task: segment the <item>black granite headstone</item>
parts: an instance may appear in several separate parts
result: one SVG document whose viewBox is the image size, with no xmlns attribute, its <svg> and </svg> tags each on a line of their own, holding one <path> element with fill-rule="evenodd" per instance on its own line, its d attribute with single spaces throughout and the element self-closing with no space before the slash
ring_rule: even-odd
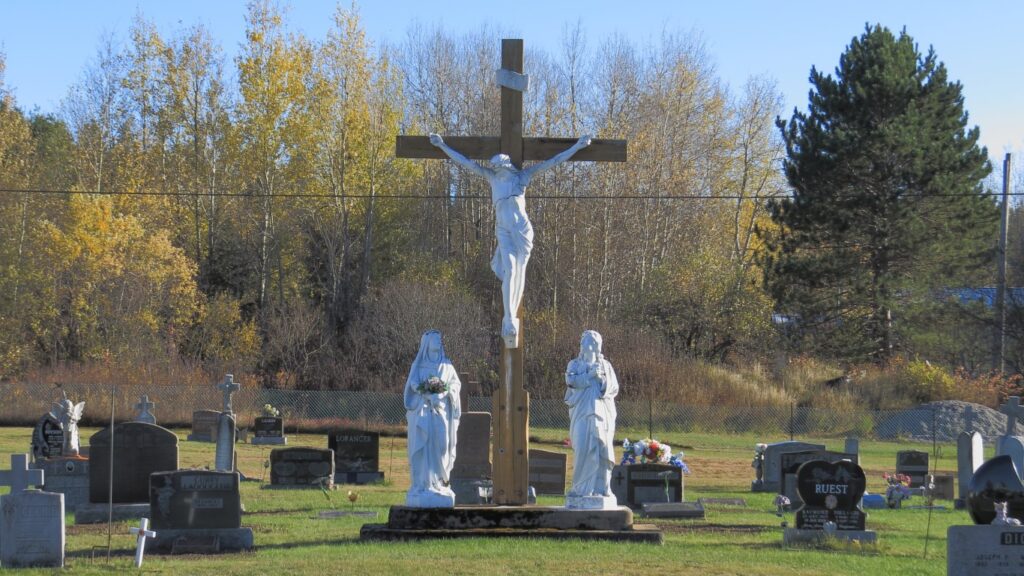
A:
<svg viewBox="0 0 1024 576">
<path fill-rule="evenodd" d="M 271 485 L 280 486 L 319 487 L 324 480 L 328 486 L 332 486 L 334 479 L 334 454 L 332 450 L 300 447 L 280 448 L 272 450 L 270 455 L 271 469 L 270 473 Z"/>
<path fill-rule="evenodd" d="M 911 479 L 911 487 L 917 487 L 922 486 L 929 471 L 929 452 L 913 450 L 897 451 L 896 466 L 896 473 L 909 475 Z"/>
<path fill-rule="evenodd" d="M 363 483 L 370 482 L 380 479 L 383 475 L 379 470 L 379 433 L 359 430 L 335 430 L 329 436 L 328 447 L 335 452 L 335 477 L 337 482 L 351 483 Z"/>
<path fill-rule="evenodd" d="M 152 473 L 178 470 L 178 438 L 173 432 L 157 425 L 140 422 L 124 422 L 114 427 L 113 503 L 130 503 L 147 502 L 149 498 L 149 478 Z M 90 436 L 89 500 L 93 503 L 103 503 L 108 501 L 110 474 L 110 428 L 108 427 Z"/>
<path fill-rule="evenodd" d="M 866 488 L 866 478 L 860 466 L 850 461 L 827 462 L 821 459 L 803 463 L 797 471 L 797 488 L 804 505 L 796 512 L 796 529 L 823 529 L 825 523 L 831 521 L 835 523 L 837 530 L 865 530 L 866 513 L 858 506 Z"/>
<path fill-rule="evenodd" d="M 1024 483 L 1022 483 L 1017 469 L 1010 455 L 1000 455 L 985 462 L 975 470 L 968 487 L 966 505 L 974 524 L 985 525 L 991 524 L 996 515 L 994 504 L 998 502 L 1007 502 L 1007 513 L 1010 518 L 1024 519 Z"/>
<path fill-rule="evenodd" d="M 779 456 L 781 475 L 782 479 L 780 493 L 790 498 L 794 504 L 800 503 L 794 499 L 799 497 L 797 486 L 792 484 L 789 480 L 794 480 L 800 466 L 806 462 L 817 460 L 822 460 L 828 462 L 836 462 L 844 460 L 858 461 L 857 455 L 818 449 L 784 453 Z"/>
<path fill-rule="evenodd" d="M 626 501 L 618 504 L 638 508 L 645 503 L 655 503 L 678 502 L 682 501 L 683 494 L 682 485 L 682 470 L 678 467 L 666 464 L 636 464 L 624 466 L 626 489 Z"/>
<path fill-rule="evenodd" d="M 59 421 L 48 413 L 39 420 L 33 432 L 32 445 L 33 455 L 34 459 L 58 457 L 63 456 L 64 432 Z"/>
<path fill-rule="evenodd" d="M 150 477 L 150 514 L 153 530 L 163 529 L 236 529 L 241 527 L 241 505 L 239 491 L 239 474 L 235 472 L 224 472 L 201 470 L 180 470 L 169 472 L 155 472 Z"/>
<path fill-rule="evenodd" d="M 255 438 L 282 438 L 284 435 L 283 418 L 279 417 L 256 417 L 254 421 L 253 432 Z"/>
</svg>

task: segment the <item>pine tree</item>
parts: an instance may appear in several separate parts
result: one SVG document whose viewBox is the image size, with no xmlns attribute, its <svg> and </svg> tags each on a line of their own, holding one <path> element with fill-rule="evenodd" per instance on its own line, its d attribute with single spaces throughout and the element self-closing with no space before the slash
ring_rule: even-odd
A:
<svg viewBox="0 0 1024 576">
<path fill-rule="evenodd" d="M 765 277 L 782 311 L 799 316 L 803 333 L 813 335 L 818 349 L 849 360 L 868 359 L 882 363 L 905 346 L 914 328 L 910 311 L 916 306 L 937 300 L 942 288 L 956 284 L 990 259 L 996 211 L 981 182 L 991 170 L 986 149 L 978 147 L 979 128 L 968 129 L 961 84 L 949 81 L 947 71 L 931 48 L 923 56 L 904 29 L 897 38 L 890 30 L 877 25 L 851 41 L 832 77 L 811 69 L 808 112 L 795 111 L 790 121 L 777 120 L 786 145 L 785 173 L 793 195 L 772 205 L 772 218 L 779 227 L 770 240 Z"/>
</svg>

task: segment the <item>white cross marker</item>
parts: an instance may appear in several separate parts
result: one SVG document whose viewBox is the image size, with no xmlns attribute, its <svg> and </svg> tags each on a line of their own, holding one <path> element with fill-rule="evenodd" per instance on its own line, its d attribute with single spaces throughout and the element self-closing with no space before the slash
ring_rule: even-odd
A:
<svg viewBox="0 0 1024 576">
<path fill-rule="evenodd" d="M 42 469 L 30 469 L 28 465 L 29 458 L 27 454 L 11 454 L 11 471 L 0 471 L 0 485 L 9 485 L 11 488 L 10 493 L 12 494 L 26 490 L 31 485 L 42 487 L 44 483 L 44 474 Z"/>
<path fill-rule="evenodd" d="M 143 559 L 146 538 L 155 538 L 157 534 L 153 531 L 148 530 L 149 518 L 141 518 L 139 527 L 130 527 L 130 533 L 137 536 L 137 549 L 135 557 L 135 568 L 141 568 Z"/>
<path fill-rule="evenodd" d="M 217 385 L 217 388 L 223 392 L 223 412 L 232 413 L 232 403 L 231 395 L 240 389 L 240 384 L 233 382 L 233 374 L 226 374 L 223 382 Z"/>
<path fill-rule="evenodd" d="M 999 410 L 1007 416 L 1006 436 L 1014 436 L 1016 432 L 1017 416 L 1024 416 L 1024 407 L 1020 403 L 1020 397 L 1016 396 L 1009 396 Z"/>
</svg>

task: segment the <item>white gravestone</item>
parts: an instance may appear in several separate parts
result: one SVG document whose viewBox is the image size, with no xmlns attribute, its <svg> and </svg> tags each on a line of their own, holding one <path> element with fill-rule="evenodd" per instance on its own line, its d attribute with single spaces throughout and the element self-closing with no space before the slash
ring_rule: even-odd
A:
<svg viewBox="0 0 1024 576">
<path fill-rule="evenodd" d="M 983 439 L 980 433 L 974 432 L 962 432 L 959 436 L 957 442 L 957 478 L 959 487 L 958 492 L 959 497 L 956 502 L 956 507 L 961 508 L 965 506 L 969 484 L 976 470 L 984 462 L 984 452 Z"/>
<path fill-rule="evenodd" d="M 1024 473 L 1024 438 L 1016 435 L 1016 426 L 1018 417 L 1024 415 L 1024 407 L 1020 404 L 1019 396 L 1010 396 L 999 409 L 1007 416 L 1006 433 L 997 439 L 995 456 L 1009 455 L 1020 473 Z"/>
<path fill-rule="evenodd" d="M 611 488 L 611 476 L 615 461 L 614 433 L 617 415 L 615 401 L 619 388 L 617 378 L 612 366 L 601 353 L 602 340 L 600 334 L 592 330 L 586 330 L 581 337 L 579 355 L 568 364 L 565 376 L 567 387 L 564 399 L 570 410 L 570 437 L 573 450 L 573 469 L 572 486 L 566 498 L 566 507 L 576 509 L 609 509 L 617 507 L 617 499 Z"/>
<path fill-rule="evenodd" d="M 445 354 L 440 332 L 430 329 L 422 335 L 419 350 L 410 370 L 404 389 L 404 404 L 407 411 L 408 433 L 408 454 L 410 469 L 410 486 L 406 500 L 406 506 L 424 508 L 452 508 L 455 504 L 455 494 L 450 485 L 450 476 L 456 457 L 457 434 L 461 415 L 460 391 L 461 383 L 454 367 Z M 430 391 L 426 388 L 435 384 L 445 384 L 445 391 Z"/>
<path fill-rule="evenodd" d="M 1001 575 L 1015 575 L 1024 574 L 1024 526 L 993 525 L 962 525 L 949 527 L 947 533 L 947 576 Z"/>
<path fill-rule="evenodd" d="M 140 519 L 140 525 L 137 527 L 130 527 L 129 532 L 136 536 L 136 541 L 137 548 L 135 558 L 135 568 L 141 568 L 143 560 L 146 538 L 155 538 L 158 534 L 154 531 L 148 530 L 149 519 L 144 517 Z"/>
<path fill-rule="evenodd" d="M 16 454 L 11 456 L 12 470 L 0 473 L 0 484 L 11 485 L 11 493 L 0 497 L 0 564 L 7 568 L 38 566 L 53 567 L 64 567 L 65 532 L 64 494 L 43 492 L 35 489 L 27 489 L 29 485 L 43 485 L 43 470 L 28 469 L 28 455 Z"/>
<path fill-rule="evenodd" d="M 139 402 L 133 406 L 138 412 L 138 413 L 133 421 L 152 424 L 157 424 L 156 418 L 151 411 L 155 406 L 155 403 L 150 401 L 147 395 L 142 395 Z"/>
</svg>

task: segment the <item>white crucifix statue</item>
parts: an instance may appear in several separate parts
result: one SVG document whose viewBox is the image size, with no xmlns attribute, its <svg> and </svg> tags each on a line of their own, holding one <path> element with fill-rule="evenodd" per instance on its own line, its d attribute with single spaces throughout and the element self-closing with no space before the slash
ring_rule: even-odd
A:
<svg viewBox="0 0 1024 576">
<path fill-rule="evenodd" d="M 11 470 L 7 471 L 0 471 L 0 485 L 5 485 L 10 486 L 10 493 L 13 494 L 26 490 L 30 486 L 36 486 L 41 488 L 44 484 L 44 470 L 29 468 L 29 456 L 26 454 L 11 454 Z"/>
<path fill-rule="evenodd" d="M 522 134 L 523 120 L 523 93 L 529 87 L 529 77 L 523 74 L 523 41 L 519 39 L 502 39 L 501 66 L 496 75 L 501 101 L 500 135 L 490 137 L 468 136 L 398 136 L 396 140 L 396 156 L 402 158 L 450 159 L 488 181 L 491 186 L 497 244 L 490 266 L 502 284 L 503 313 L 501 335 L 504 346 L 499 361 L 499 386 L 494 395 L 493 433 L 494 439 L 493 496 L 495 505 L 523 505 L 528 501 L 528 427 L 529 397 L 524 388 L 524 332 L 520 321 L 525 290 L 526 268 L 533 244 L 533 229 L 525 209 L 525 191 L 532 178 L 542 171 L 566 161 L 626 161 L 626 141 L 590 138 L 524 138 Z M 523 168 L 523 161 L 541 161 L 537 164 Z M 472 161 L 490 159 L 490 167 Z"/>
<path fill-rule="evenodd" d="M 140 519 L 140 523 L 138 527 L 129 527 L 130 534 L 136 535 L 137 543 L 137 548 L 135 556 L 135 568 L 141 568 L 143 560 L 146 538 L 155 538 L 158 534 L 154 531 L 148 530 L 149 519 L 144 517 Z"/>
<path fill-rule="evenodd" d="M 233 413 L 232 406 L 232 394 L 236 392 L 240 389 L 240 384 L 233 382 L 233 374 L 226 374 L 224 381 L 217 385 L 217 388 L 223 392 L 223 412 L 228 413 Z"/>
</svg>

